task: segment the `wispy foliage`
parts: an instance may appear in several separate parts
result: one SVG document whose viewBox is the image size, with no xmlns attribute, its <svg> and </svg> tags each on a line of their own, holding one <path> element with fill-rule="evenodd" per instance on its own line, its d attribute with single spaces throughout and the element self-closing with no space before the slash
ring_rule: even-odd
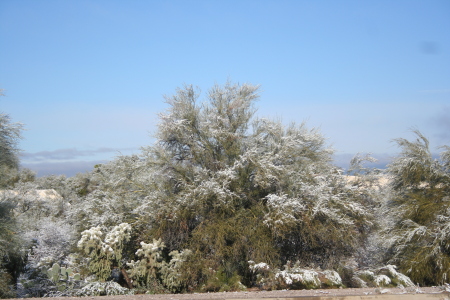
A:
<svg viewBox="0 0 450 300">
<path fill-rule="evenodd" d="M 434 159 L 429 148 L 429 142 L 420 132 L 414 131 L 417 137 L 415 141 L 400 139 L 395 140 L 402 151 L 388 168 L 393 177 L 392 185 L 394 190 L 393 200 L 390 204 L 392 209 L 391 213 L 397 221 L 395 228 L 390 233 L 390 239 L 392 243 L 390 261 L 394 262 L 415 281 L 424 285 L 441 284 L 448 280 L 450 273 L 450 233 L 449 229 L 450 213 L 450 175 L 448 167 L 449 163 L 448 146 L 444 146 L 445 151 L 441 152 L 441 160 Z"/>
</svg>

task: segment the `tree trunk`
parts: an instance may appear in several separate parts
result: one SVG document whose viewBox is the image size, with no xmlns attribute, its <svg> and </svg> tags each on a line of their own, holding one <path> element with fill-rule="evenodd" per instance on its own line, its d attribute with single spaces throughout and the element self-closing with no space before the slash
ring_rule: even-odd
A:
<svg viewBox="0 0 450 300">
<path fill-rule="evenodd" d="M 123 268 L 121 268 L 121 272 L 126 282 L 128 288 L 131 289 L 133 288 L 132 282 L 129 277 L 125 269 Z"/>
</svg>

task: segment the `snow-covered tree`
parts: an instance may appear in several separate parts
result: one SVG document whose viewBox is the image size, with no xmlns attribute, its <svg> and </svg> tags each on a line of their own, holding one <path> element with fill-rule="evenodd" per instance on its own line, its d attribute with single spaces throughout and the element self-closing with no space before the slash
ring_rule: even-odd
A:
<svg viewBox="0 0 450 300">
<path fill-rule="evenodd" d="M 258 98 L 258 87 L 248 84 L 234 84 L 228 83 L 223 86 L 215 86 L 209 91 L 205 102 L 199 102 L 199 91 L 190 86 L 178 90 L 174 96 L 165 98 L 170 108 L 160 116 L 160 123 L 156 134 L 157 144 L 143 149 L 140 162 L 147 172 L 147 176 L 138 175 L 126 180 L 133 185 L 132 190 L 141 195 L 139 210 L 140 220 L 135 224 L 148 232 L 146 238 L 153 236 L 162 239 L 170 251 L 188 247 L 196 253 L 201 265 L 216 269 L 223 268 L 230 277 L 236 272 L 245 277 L 247 273 L 249 260 L 261 261 L 262 256 L 271 263 L 299 260 L 306 265 L 335 266 L 344 258 L 352 256 L 373 224 L 363 196 L 347 183 L 337 168 L 331 164 L 332 149 L 326 147 L 326 140 L 317 129 L 308 129 L 306 124 L 284 126 L 283 122 L 254 118 L 255 109 L 254 103 Z M 253 236 L 252 230 L 257 231 L 259 236 Z"/>
<path fill-rule="evenodd" d="M 392 218 L 395 222 L 395 227 L 389 232 L 387 240 L 391 243 L 389 261 L 398 265 L 400 269 L 414 281 L 423 285 L 434 285 L 448 282 L 450 273 L 450 148 L 445 145 L 439 159 L 433 158 L 429 145 L 429 141 L 419 131 L 415 130 L 416 139 L 412 141 L 400 138 L 395 141 L 401 149 L 401 153 L 389 166 L 389 171 L 392 177 L 392 186 L 394 193 L 389 206 Z"/>
</svg>

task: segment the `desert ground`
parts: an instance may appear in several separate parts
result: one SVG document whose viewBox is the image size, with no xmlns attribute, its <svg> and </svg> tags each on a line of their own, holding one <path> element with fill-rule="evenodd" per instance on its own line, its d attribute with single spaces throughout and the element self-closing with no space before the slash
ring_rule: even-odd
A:
<svg viewBox="0 0 450 300">
<path fill-rule="evenodd" d="M 283 300 L 294 299 L 305 300 L 309 299 L 314 300 L 336 299 L 343 300 L 370 299 L 383 299 L 387 300 L 402 299 L 410 299 L 414 300 L 429 299 L 445 299 L 450 300 L 450 292 L 448 287 L 415 287 L 406 289 L 396 288 L 363 288 L 303 290 L 260 291 L 236 292 L 210 293 L 178 294 L 135 295 L 108 296 L 88 297 L 82 297 L 88 300 L 117 300 L 121 299 L 130 300 L 200 300 L 212 299 L 214 300 L 229 299 L 278 299 Z M 52 300 L 79 300 L 82 298 L 72 297 L 56 297 Z M 41 298 L 27 298 L 35 300 Z"/>
</svg>

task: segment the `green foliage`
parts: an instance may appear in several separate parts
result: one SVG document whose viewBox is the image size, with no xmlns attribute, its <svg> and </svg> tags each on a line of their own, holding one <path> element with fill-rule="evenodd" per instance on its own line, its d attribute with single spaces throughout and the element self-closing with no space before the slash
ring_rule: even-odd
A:
<svg viewBox="0 0 450 300">
<path fill-rule="evenodd" d="M 216 271 L 211 269 L 209 273 L 210 273 L 206 282 L 201 288 L 201 291 L 206 292 L 222 292 L 237 291 L 241 291 L 246 290 L 246 286 L 241 283 L 241 277 L 235 272 L 230 274 L 228 271 L 221 267 Z"/>
<path fill-rule="evenodd" d="M 0 257 L 7 255 L 9 249 L 9 245 L 14 242 L 16 226 L 12 211 L 15 205 L 11 200 L 2 198 L 4 197 L 1 194 L 0 203 Z"/>
<path fill-rule="evenodd" d="M 275 264 L 278 262 L 279 254 L 277 249 L 274 244 L 271 231 L 261 221 L 264 212 L 261 207 L 254 207 L 251 209 L 242 209 L 233 214 L 218 216 L 202 223 L 194 230 L 188 247 L 195 253 L 193 258 L 196 262 L 198 268 L 196 281 L 200 283 L 210 277 L 210 270 L 218 270 L 227 278 L 231 278 L 237 274 L 242 277 L 242 284 L 250 284 L 251 279 L 251 275 L 248 269 L 248 260 L 265 261 Z"/>
<path fill-rule="evenodd" d="M 15 204 L 13 200 L 6 198 L 5 199 L 3 193 L 0 197 L 0 272 L 2 279 L 0 282 L 0 289 L 2 294 L 6 297 L 11 294 L 8 291 L 11 285 L 16 281 L 24 267 L 25 256 L 22 248 L 23 242 L 17 233 L 18 229 L 16 220 L 14 216 L 13 209 L 15 208 Z"/>
<path fill-rule="evenodd" d="M 12 279 L 9 273 L 1 269 L 0 270 L 0 297 L 1 299 L 8 298 L 13 298 L 16 296 L 12 288 Z"/>
</svg>

